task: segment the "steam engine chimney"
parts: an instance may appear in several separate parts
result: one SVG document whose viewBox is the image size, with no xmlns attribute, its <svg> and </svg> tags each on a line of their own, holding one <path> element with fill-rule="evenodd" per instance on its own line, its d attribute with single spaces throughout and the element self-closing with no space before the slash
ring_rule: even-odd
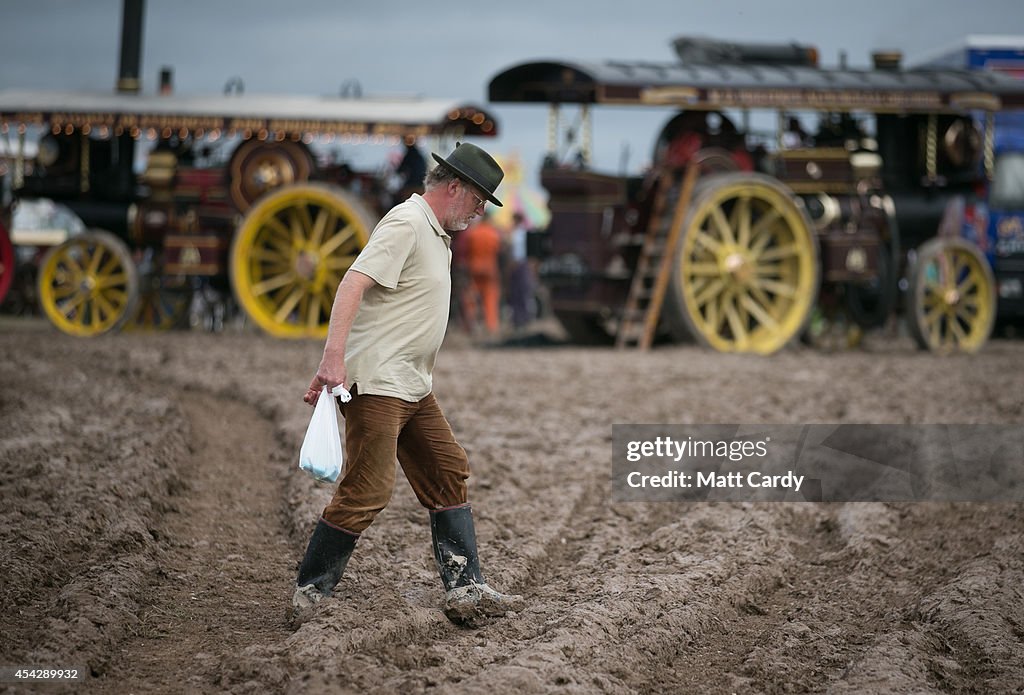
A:
<svg viewBox="0 0 1024 695">
<path fill-rule="evenodd" d="M 173 91 L 173 69 L 167 65 L 161 68 L 160 74 L 159 93 L 162 95 L 170 95 Z"/>
<path fill-rule="evenodd" d="M 116 86 L 119 93 L 137 93 L 141 90 L 140 71 L 144 0 L 124 0 L 123 5 L 120 62 L 118 81 Z"/>
<path fill-rule="evenodd" d="M 140 73 L 144 0 L 124 0 L 123 5 L 120 63 L 116 89 L 118 93 L 131 94 L 138 94 L 141 89 Z M 113 155 L 115 169 L 114 186 L 110 193 L 110 197 L 116 200 L 129 201 L 133 199 L 136 184 L 133 166 L 135 151 L 135 141 L 131 134 L 125 132 L 116 138 L 116 146 Z"/>
</svg>

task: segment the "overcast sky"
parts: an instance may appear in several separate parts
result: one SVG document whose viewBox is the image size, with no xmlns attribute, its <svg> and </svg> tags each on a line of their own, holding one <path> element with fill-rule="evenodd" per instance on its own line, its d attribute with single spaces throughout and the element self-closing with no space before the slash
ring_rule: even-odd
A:
<svg viewBox="0 0 1024 695">
<path fill-rule="evenodd" d="M 146 0 L 142 71 L 144 91 L 154 91 L 161 66 L 173 66 L 178 93 L 220 92 L 228 78 L 241 76 L 247 93 L 336 94 L 344 81 L 357 78 L 365 94 L 418 94 L 462 99 L 486 106 L 486 85 L 492 76 L 515 63 L 540 58 L 609 59 L 663 61 L 673 60 L 669 40 L 681 34 L 760 42 L 795 41 L 818 46 L 824 66 L 837 64 L 840 50 L 847 53 L 849 66 L 867 66 L 872 49 L 899 49 L 908 57 L 921 57 L 953 43 L 968 34 L 1024 35 L 1024 0 L 573 0 L 515 0 L 499 3 L 413 3 L 408 0 Z M 0 87 L 112 90 L 118 69 L 121 0 L 0 0 Z M 638 167 L 648 156 L 659 125 L 668 117 L 665 111 L 595 109 L 595 164 L 600 170 L 617 171 L 624 147 L 629 147 L 629 168 Z M 495 105 L 503 136 L 483 145 L 505 155 L 517 151 L 527 167 L 534 170 L 545 144 L 545 107 Z"/>
</svg>

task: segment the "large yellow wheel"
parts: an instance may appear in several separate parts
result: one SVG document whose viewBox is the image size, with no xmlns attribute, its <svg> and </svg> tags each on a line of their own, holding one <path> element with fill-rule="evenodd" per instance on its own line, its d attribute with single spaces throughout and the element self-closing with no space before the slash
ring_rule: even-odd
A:
<svg viewBox="0 0 1024 695">
<path fill-rule="evenodd" d="M 84 234 L 73 237 L 50 250 L 43 259 L 39 273 L 39 293 L 40 303 L 49 320 L 61 331 L 76 336 L 92 336 L 118 329 L 134 311 L 138 299 L 139 285 L 137 270 L 128 250 L 122 241 L 109 232 L 91 230 Z"/>
<path fill-rule="evenodd" d="M 372 217 L 360 201 L 346 191 L 320 184 L 304 184 L 284 188 L 269 195 L 248 211 L 236 235 L 231 253 L 232 286 L 239 303 L 256 324 L 272 336 L 293 338 L 326 336 L 334 295 L 341 279 L 367 241 L 373 226 Z"/>
<path fill-rule="evenodd" d="M 981 348 L 991 334 L 996 312 L 995 282 L 991 268 L 976 246 L 961 238 L 935 238 L 922 245 L 918 250 L 909 274 L 910 282 L 907 319 L 910 331 L 921 348 L 939 352 L 974 352 Z"/>
<path fill-rule="evenodd" d="M 759 174 L 739 173 L 712 176 L 699 182 L 686 217 L 663 316 L 665 324 L 676 339 L 690 335 L 717 351 L 770 354 L 780 349 L 801 332 L 813 306 L 818 286 L 817 244 L 810 222 L 786 188 L 773 179 Z"/>
</svg>

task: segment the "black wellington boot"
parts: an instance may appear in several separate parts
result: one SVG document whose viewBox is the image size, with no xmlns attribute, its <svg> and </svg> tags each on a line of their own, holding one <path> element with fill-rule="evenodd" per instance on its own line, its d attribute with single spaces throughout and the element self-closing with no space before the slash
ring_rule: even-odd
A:
<svg viewBox="0 0 1024 695">
<path fill-rule="evenodd" d="M 292 605 L 293 609 L 292 618 L 294 622 L 302 622 L 309 617 L 313 606 L 323 598 L 330 596 L 332 591 L 340 580 L 359 536 L 341 530 L 329 524 L 321 518 L 318 523 L 309 542 L 302 562 L 299 569 Z"/>
<path fill-rule="evenodd" d="M 434 554 L 440 576 L 446 592 L 445 614 L 453 623 L 478 624 L 488 617 L 504 616 L 507 612 L 522 610 L 523 600 L 521 596 L 503 594 L 488 586 L 480 569 L 474 524 L 469 504 L 455 508 L 430 511 L 431 526 Z"/>
</svg>

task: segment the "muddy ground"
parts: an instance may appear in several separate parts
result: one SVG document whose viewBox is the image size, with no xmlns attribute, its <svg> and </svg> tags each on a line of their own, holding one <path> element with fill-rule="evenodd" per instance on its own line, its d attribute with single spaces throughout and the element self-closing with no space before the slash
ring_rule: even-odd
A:
<svg viewBox="0 0 1024 695">
<path fill-rule="evenodd" d="M 299 400 L 319 360 L 319 342 L 282 342 L 249 332 L 135 334 L 76 341 L 37 321 L 4 320 L 0 333 L 0 663 L 83 668 L 89 678 L 67 692 L 394 693 L 568 693 L 1021 692 L 1024 676 L 1024 510 L 1017 504 L 611 503 L 611 423 L 1020 423 L 1024 418 L 1024 341 L 993 341 L 977 356 L 945 358 L 918 353 L 905 339 L 876 339 L 858 350 L 826 353 L 798 347 L 769 358 L 718 355 L 692 347 L 666 347 L 643 355 L 581 348 L 481 349 L 452 336 L 438 363 L 434 388 L 472 462 L 471 492 L 485 573 L 493 585 L 527 596 L 525 611 L 479 629 L 456 628 L 439 611 L 442 595 L 430 549 L 427 517 L 400 476 L 392 503 L 362 537 L 335 599 L 297 631 L 285 620 L 297 561 L 330 490 L 296 469 L 298 449 L 311 411 Z"/>
</svg>

